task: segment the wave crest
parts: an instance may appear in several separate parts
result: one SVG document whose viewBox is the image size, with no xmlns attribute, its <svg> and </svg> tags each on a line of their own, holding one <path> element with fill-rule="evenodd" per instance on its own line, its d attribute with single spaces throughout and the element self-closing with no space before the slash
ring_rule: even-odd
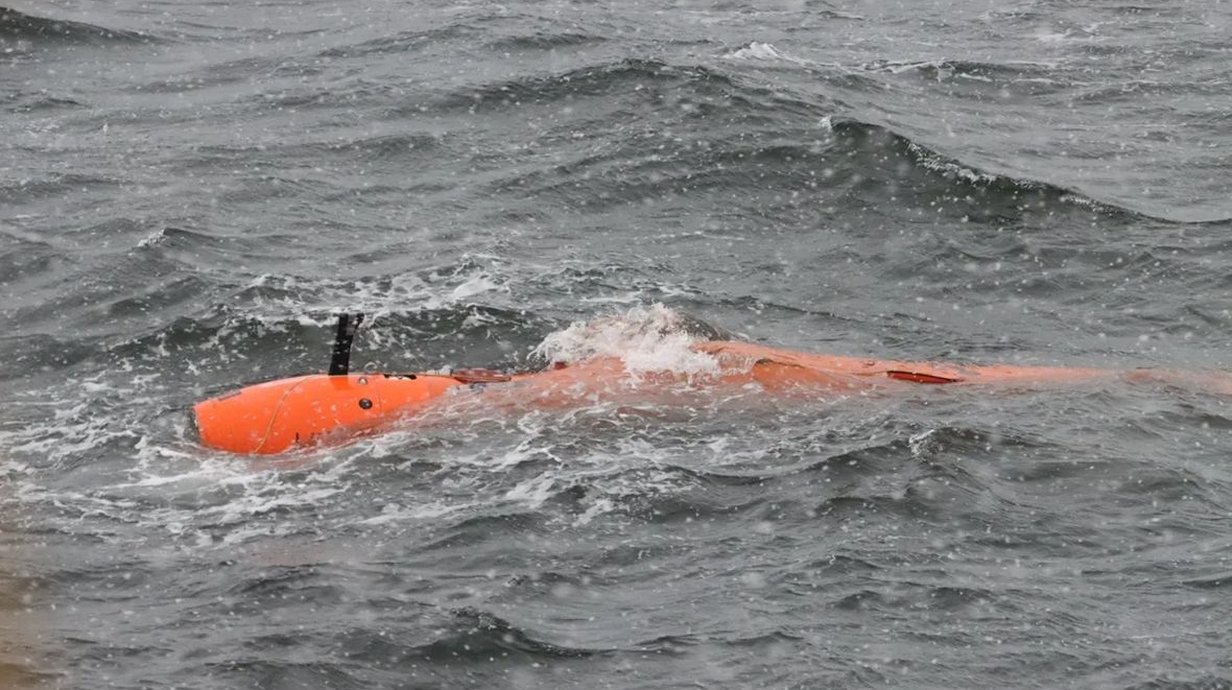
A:
<svg viewBox="0 0 1232 690">
<path fill-rule="evenodd" d="M 126 31 L 106 28 L 87 23 L 39 17 L 22 13 L 8 8 L 0 7 L 0 52 L 14 44 L 65 43 L 76 44 L 139 43 L 146 43 L 154 41 L 154 37 L 143 32 Z"/>
</svg>

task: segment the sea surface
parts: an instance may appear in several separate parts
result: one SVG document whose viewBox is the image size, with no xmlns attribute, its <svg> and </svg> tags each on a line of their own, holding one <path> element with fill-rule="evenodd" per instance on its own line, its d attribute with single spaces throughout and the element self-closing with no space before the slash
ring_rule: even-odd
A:
<svg viewBox="0 0 1232 690">
<path fill-rule="evenodd" d="M 1189 386 L 1127 380 L 1028 390 L 906 386 L 891 394 L 778 398 L 759 391 L 688 391 L 683 402 L 593 399 L 566 409 L 470 405 L 410 419 L 392 433 L 269 460 L 238 458 L 199 447 L 188 419 L 192 403 L 247 382 L 324 369 L 334 313 L 364 310 L 355 363 L 371 369 L 536 368 L 561 344 L 670 370 L 682 364 L 680 321 L 772 346 L 872 357 L 1206 371 L 1232 368 L 1232 3 L 1207 1 L 551 0 L 531 2 L 6 0 L 0 33 L 0 687 L 93 689 L 650 688 L 1232 688 L 1232 398 Z"/>
</svg>

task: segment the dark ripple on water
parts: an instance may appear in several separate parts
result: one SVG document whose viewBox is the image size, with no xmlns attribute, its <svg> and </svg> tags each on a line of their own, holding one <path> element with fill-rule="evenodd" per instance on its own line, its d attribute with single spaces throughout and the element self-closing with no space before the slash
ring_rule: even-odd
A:
<svg viewBox="0 0 1232 690">
<path fill-rule="evenodd" d="M 10 326 L 0 338 L 0 684 L 19 687 L 659 687 L 972 686 L 1230 688 L 1226 649 L 1232 480 L 1226 464 L 1227 400 L 1192 390 L 1133 383 L 990 396 L 925 387 L 893 399 L 769 400 L 754 393 L 598 402 L 568 411 L 497 409 L 463 400 L 384 436 L 281 460 L 237 461 L 196 448 L 184 412 L 193 401 L 241 382 L 320 368 L 332 310 L 359 307 L 374 315 L 358 358 L 379 368 L 536 367 L 533 346 L 571 322 L 609 316 L 634 327 L 660 313 L 654 303 L 745 337 L 809 349 L 877 355 L 1188 369 L 1227 368 L 1228 284 L 1227 75 L 1224 7 L 1031 7 L 1005 12 L 948 3 L 898 10 L 871 3 L 677 4 L 673 11 L 637 2 L 616 6 L 299 7 L 284 5 L 101 8 L 87 15 L 1 8 L 0 313 Z"/>
</svg>

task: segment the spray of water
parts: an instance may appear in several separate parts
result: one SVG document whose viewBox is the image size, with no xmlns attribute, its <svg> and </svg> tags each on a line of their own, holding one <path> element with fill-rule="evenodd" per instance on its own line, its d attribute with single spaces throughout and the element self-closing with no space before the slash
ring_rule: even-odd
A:
<svg viewBox="0 0 1232 690">
<path fill-rule="evenodd" d="M 549 334 L 532 353 L 552 363 L 572 363 L 600 357 L 613 357 L 622 360 L 628 372 L 665 371 L 687 374 L 708 374 L 717 372 L 717 364 L 713 357 L 696 351 L 690 347 L 696 342 L 722 336 L 717 330 L 698 320 L 659 304 L 636 306 L 621 314 L 577 322 L 559 331 Z"/>
</svg>

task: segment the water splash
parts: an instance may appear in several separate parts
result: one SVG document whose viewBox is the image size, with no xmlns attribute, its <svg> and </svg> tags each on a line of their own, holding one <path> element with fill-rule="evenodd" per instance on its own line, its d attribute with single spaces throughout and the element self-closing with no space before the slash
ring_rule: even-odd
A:
<svg viewBox="0 0 1232 690">
<path fill-rule="evenodd" d="M 636 306 L 622 314 L 573 323 L 565 329 L 549 334 L 531 353 L 550 362 L 573 362 L 600 357 L 620 358 L 628 371 L 669 371 L 687 374 L 717 373 L 717 364 L 711 356 L 693 350 L 690 345 L 715 335 L 716 329 L 694 318 L 657 303 L 649 306 Z"/>
</svg>

